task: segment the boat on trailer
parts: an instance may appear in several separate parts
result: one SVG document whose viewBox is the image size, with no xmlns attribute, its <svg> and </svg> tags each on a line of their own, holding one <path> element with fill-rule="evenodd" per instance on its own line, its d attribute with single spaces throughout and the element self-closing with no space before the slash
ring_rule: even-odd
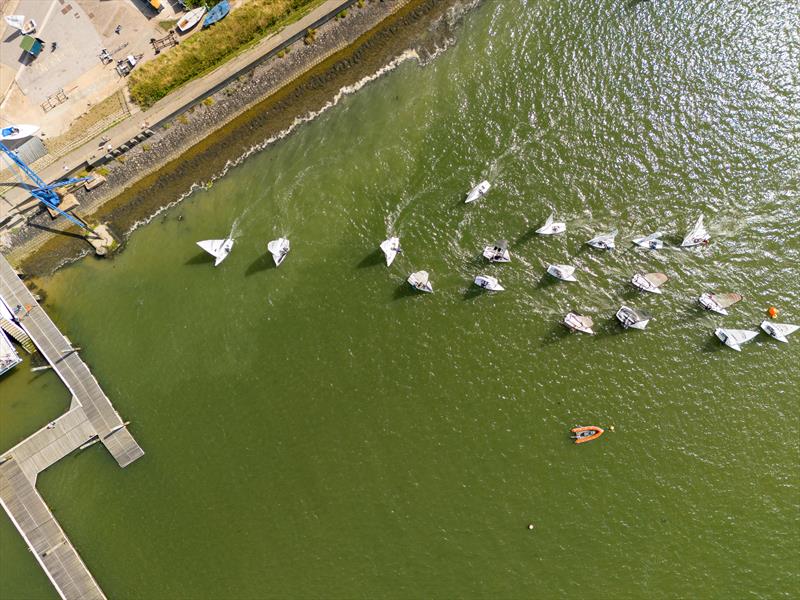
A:
<svg viewBox="0 0 800 600">
<path fill-rule="evenodd" d="M 466 198 L 465 203 L 471 203 L 477 200 L 482 198 L 490 189 L 491 185 L 486 179 L 471 189 Z"/>
<path fill-rule="evenodd" d="M 214 265 L 215 267 L 223 262 L 231 251 L 234 243 L 234 240 L 230 238 L 224 239 L 197 241 L 197 245 L 216 259 Z"/>
<path fill-rule="evenodd" d="M 615 229 L 610 232 L 597 236 L 587 241 L 586 243 L 593 248 L 605 250 L 611 250 L 615 248 L 615 239 L 618 231 Z"/>
<path fill-rule="evenodd" d="M 199 7 L 189 11 L 181 17 L 177 24 L 177 30 L 182 33 L 184 33 L 194 27 L 204 16 L 207 10 L 205 6 Z"/>
<path fill-rule="evenodd" d="M 553 235 L 562 233 L 566 231 L 566 224 L 562 222 L 554 222 L 554 213 L 551 213 L 543 225 L 534 232 L 541 235 Z"/>
<path fill-rule="evenodd" d="M 788 343 L 787 336 L 800 329 L 800 325 L 786 324 L 775 323 L 765 320 L 760 325 L 761 329 L 766 333 L 777 340 L 784 343 Z"/>
<path fill-rule="evenodd" d="M 638 289 L 648 292 L 658 294 L 662 293 L 660 287 L 669 280 L 668 276 L 663 273 L 644 273 L 646 274 L 636 273 L 631 280 L 631 284 Z"/>
<path fill-rule="evenodd" d="M 758 331 L 735 329 L 717 328 L 715 331 L 715 335 L 727 346 L 736 351 L 741 351 L 741 345 L 752 340 L 758 335 Z"/>
<path fill-rule="evenodd" d="M 584 426 L 580 427 L 571 428 L 572 437 L 575 441 L 576 445 L 594 440 L 600 437 L 605 432 L 602 428 L 595 426 Z"/>
<path fill-rule="evenodd" d="M 574 275 L 575 267 L 570 265 L 556 264 L 552 264 L 547 267 L 547 273 L 553 277 L 560 280 L 571 282 L 578 281 Z"/>
<path fill-rule="evenodd" d="M 479 275 L 475 277 L 474 282 L 477 286 L 490 291 L 503 291 L 505 288 L 501 285 L 499 283 L 498 279 L 490 276 L 484 275 Z"/>
<path fill-rule="evenodd" d="M 507 263 L 511 261 L 510 254 L 508 248 L 508 242 L 505 240 L 498 240 L 491 246 L 486 246 L 483 251 L 483 256 L 491 262 Z"/>
<path fill-rule="evenodd" d="M 290 250 L 290 243 L 288 239 L 283 237 L 270 241 L 267 245 L 268 250 L 272 256 L 276 267 L 279 267 L 285 259 Z"/>
<path fill-rule="evenodd" d="M 728 315 L 727 309 L 743 299 L 743 296 L 737 293 L 727 293 L 721 294 L 703 293 L 698 299 L 699 304 L 707 310 L 723 315 Z"/>
<path fill-rule="evenodd" d="M 663 248 L 663 241 L 660 239 L 664 233 L 658 231 L 646 236 L 634 238 L 632 241 L 636 246 L 643 248 L 654 250 L 659 250 Z"/>
<path fill-rule="evenodd" d="M 410 285 L 419 291 L 429 293 L 433 293 L 433 288 L 429 278 L 428 272 L 423 270 L 411 274 L 407 280 Z"/>
<path fill-rule="evenodd" d="M 590 317 L 582 315 L 578 313 L 570 312 L 565 317 L 563 323 L 571 332 L 575 332 L 575 331 L 592 335 L 594 334 L 593 328 L 593 321 Z"/>
<path fill-rule="evenodd" d="M 627 306 L 623 306 L 616 312 L 616 317 L 625 329 L 632 328 L 641 330 L 645 329 L 652 318 L 652 315 L 646 311 L 638 309 L 634 309 Z"/>
<path fill-rule="evenodd" d="M 380 248 L 385 256 L 387 266 L 391 266 L 397 255 L 402 252 L 402 251 L 398 237 L 391 237 L 385 240 L 380 244 Z"/>
<path fill-rule="evenodd" d="M 687 248 L 705 244 L 709 244 L 710 236 L 704 225 L 702 214 L 695 223 L 693 227 L 685 237 L 681 244 L 681 247 Z"/>
</svg>

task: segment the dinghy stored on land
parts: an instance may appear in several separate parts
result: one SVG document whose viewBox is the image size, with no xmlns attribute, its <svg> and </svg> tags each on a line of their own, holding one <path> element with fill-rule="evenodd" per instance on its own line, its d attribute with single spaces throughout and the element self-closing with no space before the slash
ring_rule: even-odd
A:
<svg viewBox="0 0 800 600">
<path fill-rule="evenodd" d="M 178 32 L 184 33 L 192 28 L 200 21 L 207 10 L 205 6 L 202 6 L 189 11 L 178 21 L 177 26 Z"/>
<path fill-rule="evenodd" d="M 483 197 L 487 193 L 491 186 L 487 180 L 484 180 L 472 189 L 468 194 L 466 198 L 465 203 L 470 203 L 475 201 Z"/>
<path fill-rule="evenodd" d="M 683 247 L 694 247 L 702 244 L 706 244 L 710 241 L 710 236 L 703 223 L 703 216 L 701 215 L 696 221 L 694 226 L 686 236 L 680 245 Z"/>
<path fill-rule="evenodd" d="M 491 262 L 498 262 L 505 263 L 510 262 L 510 254 L 508 250 L 508 242 L 505 240 L 497 240 L 493 246 L 486 246 L 483 252 L 483 256 Z"/>
<path fill-rule="evenodd" d="M 391 237 L 381 243 L 380 248 L 383 252 L 385 256 L 387 266 L 390 266 L 398 254 L 402 252 L 400 246 L 398 237 Z"/>
<path fill-rule="evenodd" d="M 573 282 L 578 281 L 574 275 L 575 267 L 570 265 L 552 264 L 547 267 L 547 273 L 553 277 L 564 281 Z"/>
<path fill-rule="evenodd" d="M 234 242 L 230 237 L 226 239 L 212 240 L 206 240 L 197 242 L 197 245 L 210 254 L 216 259 L 214 265 L 215 267 L 225 260 L 232 249 Z"/>
<path fill-rule="evenodd" d="M 667 282 L 669 278 L 665 273 L 649 273 L 643 274 L 637 273 L 632 277 L 631 282 L 633 286 L 643 291 L 659 294 L 661 294 L 660 286 Z"/>
<path fill-rule="evenodd" d="M 230 12 L 230 6 L 228 0 L 223 0 L 210 9 L 203 23 L 203 28 L 206 28 L 216 23 L 225 17 Z"/>
<path fill-rule="evenodd" d="M 566 224 L 562 222 L 554 222 L 554 213 L 551 213 L 545 222 L 543 226 L 536 230 L 535 229 L 535 233 L 543 235 L 551 235 L 558 234 L 562 233 L 566 231 Z"/>
<path fill-rule="evenodd" d="M 758 335 L 758 331 L 717 328 L 715 331 L 715 335 L 727 346 L 736 351 L 741 351 L 741 345 L 753 339 Z"/>
<path fill-rule="evenodd" d="M 36 31 L 37 25 L 34 19 L 30 19 L 26 22 L 24 15 L 10 15 L 5 17 L 5 20 L 8 25 L 19 30 L 24 35 L 29 35 Z"/>
<path fill-rule="evenodd" d="M 592 328 L 593 324 L 593 320 L 589 317 L 576 313 L 570 312 L 565 317 L 563 322 L 566 327 L 570 329 L 570 331 L 575 332 L 576 331 L 592 335 L 595 333 Z"/>
<path fill-rule="evenodd" d="M 761 323 L 761 329 L 772 337 L 781 342 L 788 343 L 787 336 L 800 329 L 800 325 L 773 323 L 766 320 Z"/>
<path fill-rule="evenodd" d="M 411 274 L 407 280 L 410 285 L 416 289 L 423 292 L 432 293 L 433 289 L 432 285 L 429 280 L 429 276 L 428 272 L 423 270 Z"/>
<path fill-rule="evenodd" d="M 491 291 L 503 291 L 505 288 L 499 284 L 499 281 L 495 278 L 490 276 L 484 275 L 479 275 L 475 277 L 474 284 L 484 289 Z"/>
<path fill-rule="evenodd" d="M 606 250 L 610 250 L 615 248 L 615 238 L 618 232 L 616 229 L 608 233 L 600 235 L 586 242 L 590 246 L 594 248 Z"/>
<path fill-rule="evenodd" d="M 583 443 L 594 440 L 601 436 L 605 432 L 602 428 L 595 426 L 585 426 L 581 427 L 576 427 L 571 429 L 572 437 L 575 441 L 576 444 Z"/>
<path fill-rule="evenodd" d="M 285 259 L 290 250 L 290 243 L 288 239 L 282 237 L 278 239 L 271 241 L 266 245 L 273 258 L 276 267 L 279 267 Z"/>
<path fill-rule="evenodd" d="M 663 248 L 663 241 L 660 239 L 663 233 L 658 231 L 649 235 L 635 238 L 631 241 L 639 247 L 655 250 L 659 250 Z"/>
<path fill-rule="evenodd" d="M 7 141 L 23 139 L 34 135 L 39 129 L 39 127 L 35 125 L 25 124 L 14 124 L 0 129 L 0 140 L 9 140 Z"/>
<path fill-rule="evenodd" d="M 742 295 L 735 293 L 715 294 L 707 293 L 703 293 L 698 299 L 698 301 L 703 308 L 726 316 L 728 312 L 726 309 L 735 304 L 743 299 Z"/>
<path fill-rule="evenodd" d="M 643 330 L 645 329 L 652 318 L 651 314 L 643 310 L 634 309 L 623 305 L 616 314 L 616 318 L 618 319 L 625 329 L 632 328 Z"/>
</svg>

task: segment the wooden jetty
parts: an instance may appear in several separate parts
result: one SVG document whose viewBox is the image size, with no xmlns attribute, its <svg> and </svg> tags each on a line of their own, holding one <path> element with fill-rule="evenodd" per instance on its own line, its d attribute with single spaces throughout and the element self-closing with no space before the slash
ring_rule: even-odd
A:
<svg viewBox="0 0 800 600">
<path fill-rule="evenodd" d="M 144 452 L 127 429 L 125 424 L 76 350 L 58 329 L 19 278 L 5 258 L 0 254 L 0 299 L 12 307 L 19 305 L 30 308 L 18 323 L 71 392 L 73 401 L 67 412 L 6 452 L 0 454 L 0 502 L 19 531 L 61 597 L 67 600 L 92 600 L 106 597 L 57 522 L 35 487 L 37 474 L 94 438 L 98 438 L 122 468 L 143 456 Z"/>
</svg>

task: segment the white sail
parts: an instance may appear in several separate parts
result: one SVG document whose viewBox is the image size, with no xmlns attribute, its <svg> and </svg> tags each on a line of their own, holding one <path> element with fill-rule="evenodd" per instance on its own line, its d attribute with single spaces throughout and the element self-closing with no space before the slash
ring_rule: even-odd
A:
<svg viewBox="0 0 800 600">
<path fill-rule="evenodd" d="M 682 247 L 692 247 L 707 243 L 710 238 L 708 232 L 704 226 L 702 214 L 697 220 L 693 228 L 686 236 L 681 244 Z"/>
<path fill-rule="evenodd" d="M 470 203 L 475 201 L 483 197 L 487 193 L 491 186 L 488 181 L 484 180 L 476 186 L 468 193 L 465 203 Z"/>
<path fill-rule="evenodd" d="M 715 335 L 727 346 L 737 351 L 741 351 L 741 345 L 753 339 L 758 335 L 758 331 L 718 328 L 715 331 Z"/>
<path fill-rule="evenodd" d="M 383 252 L 385 256 L 387 266 L 391 266 L 398 253 L 399 255 L 402 251 L 398 237 L 391 237 L 380 244 L 380 248 Z"/>
<path fill-rule="evenodd" d="M 664 233 L 658 231 L 649 235 L 635 238 L 632 240 L 634 244 L 640 247 L 655 250 L 663 249 L 663 241 L 660 239 Z"/>
<path fill-rule="evenodd" d="M 573 282 L 578 281 L 574 275 L 575 267 L 570 265 L 552 264 L 547 267 L 547 273 L 556 278 L 565 281 Z"/>
<path fill-rule="evenodd" d="M 562 222 L 554 222 L 554 213 L 551 213 L 543 225 L 539 229 L 535 230 L 535 233 L 543 235 L 553 235 L 562 233 L 566 231 L 566 224 Z"/>
<path fill-rule="evenodd" d="M 765 319 L 761 324 L 760 328 L 769 335 L 779 341 L 784 343 L 788 343 L 787 336 L 800 329 L 800 325 L 774 323 Z"/>
<path fill-rule="evenodd" d="M 197 242 L 197 245 L 210 254 L 216 259 L 214 265 L 215 267 L 225 260 L 232 249 L 234 243 L 234 239 L 226 238 L 228 239 L 206 240 Z"/>
<path fill-rule="evenodd" d="M 572 331 L 577 331 L 593 335 L 594 333 L 592 328 L 593 324 L 591 317 L 586 316 L 571 312 L 565 316 L 563 323 L 567 327 Z"/>
<path fill-rule="evenodd" d="M 423 292 L 432 293 L 433 289 L 432 285 L 429 280 L 429 274 L 425 271 L 418 271 L 410 275 L 407 280 L 410 285 L 416 289 Z"/>
<path fill-rule="evenodd" d="M 615 248 L 615 238 L 618 232 L 616 229 L 608 233 L 600 235 L 586 242 L 589 246 L 599 249 L 610 250 Z"/>
<path fill-rule="evenodd" d="M 502 291 L 505 289 L 499 282 L 496 278 L 490 276 L 484 275 L 477 275 L 474 281 L 475 285 L 487 290 L 492 291 Z"/>
<path fill-rule="evenodd" d="M 668 279 L 667 275 L 660 273 L 648 273 L 644 274 L 638 273 L 631 278 L 631 283 L 640 290 L 658 294 L 661 294 L 660 286 L 664 284 Z"/>
<path fill-rule="evenodd" d="M 704 293 L 698 298 L 698 301 L 705 309 L 724 315 L 728 314 L 727 308 L 743 299 L 740 294 L 732 293 L 719 294 Z"/>
<path fill-rule="evenodd" d="M 27 138 L 35 134 L 39 129 L 39 127 L 35 125 L 25 124 L 13 124 L 2 128 L 0 131 L 0 140 L 15 140 Z"/>
<path fill-rule="evenodd" d="M 616 314 L 616 317 L 625 328 L 632 328 L 644 330 L 647 326 L 652 317 L 650 314 L 645 311 L 631 308 L 623 305 Z"/>
<path fill-rule="evenodd" d="M 491 246 L 486 246 L 483 251 L 483 256 L 492 262 L 499 262 L 503 263 L 510 262 L 511 258 L 508 249 L 508 244 L 506 240 L 498 240 Z"/>
<path fill-rule="evenodd" d="M 282 237 L 271 241 L 267 245 L 268 250 L 272 256 L 276 267 L 279 267 L 285 259 L 290 250 L 290 243 L 288 239 Z"/>
<path fill-rule="evenodd" d="M 12 27 L 19 30 L 23 29 L 25 17 L 22 15 L 11 15 L 4 17 L 7 24 Z"/>
</svg>

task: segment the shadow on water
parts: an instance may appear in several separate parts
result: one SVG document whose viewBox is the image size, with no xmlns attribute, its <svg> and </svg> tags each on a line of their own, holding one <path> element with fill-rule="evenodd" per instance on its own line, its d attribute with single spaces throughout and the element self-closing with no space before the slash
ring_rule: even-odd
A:
<svg viewBox="0 0 800 600">
<path fill-rule="evenodd" d="M 385 258 L 383 253 L 380 249 L 376 249 L 378 250 L 373 251 L 368 254 L 357 264 L 357 268 L 368 268 L 373 267 L 385 262 Z"/>
<path fill-rule="evenodd" d="M 568 285 L 572 282 L 564 282 L 552 276 L 545 272 L 539 280 L 535 286 L 535 289 L 540 290 L 549 289 L 562 283 Z"/>
<path fill-rule="evenodd" d="M 522 247 L 528 243 L 538 235 L 535 232 L 535 228 L 530 228 L 524 233 L 520 236 L 512 243 L 512 247 Z"/>
<path fill-rule="evenodd" d="M 211 263 L 212 265 L 214 261 L 214 257 L 209 254 L 205 252 L 200 252 L 202 253 L 197 254 L 189 259 L 183 264 L 188 265 L 195 265 L 206 264 Z"/>
<path fill-rule="evenodd" d="M 542 345 L 550 345 L 559 342 L 574 334 L 561 323 L 555 322 L 551 328 L 541 339 Z"/>
<path fill-rule="evenodd" d="M 728 350 L 735 353 L 734 349 L 725 348 L 725 344 L 718 339 L 716 335 L 712 332 L 708 337 L 706 343 L 702 346 L 701 351 L 707 353 L 715 353 L 724 350 Z"/>
<path fill-rule="evenodd" d="M 392 296 L 393 300 L 398 300 L 410 297 L 418 294 L 422 294 L 425 292 L 418 292 L 413 288 L 404 280 L 395 290 Z"/>
<path fill-rule="evenodd" d="M 272 259 L 271 255 L 263 254 L 249 265 L 245 272 L 245 276 L 248 277 L 257 273 L 274 268 L 274 262 Z"/>
<path fill-rule="evenodd" d="M 630 331 L 624 328 L 621 323 L 617 319 L 615 315 L 603 321 L 599 328 L 596 328 L 596 333 L 606 336 L 616 336 L 618 335 L 638 331 L 634 329 Z"/>
<path fill-rule="evenodd" d="M 480 296 L 483 296 L 487 291 L 475 285 L 469 285 L 466 289 L 463 295 L 463 300 L 468 301 L 472 300 Z"/>
</svg>

